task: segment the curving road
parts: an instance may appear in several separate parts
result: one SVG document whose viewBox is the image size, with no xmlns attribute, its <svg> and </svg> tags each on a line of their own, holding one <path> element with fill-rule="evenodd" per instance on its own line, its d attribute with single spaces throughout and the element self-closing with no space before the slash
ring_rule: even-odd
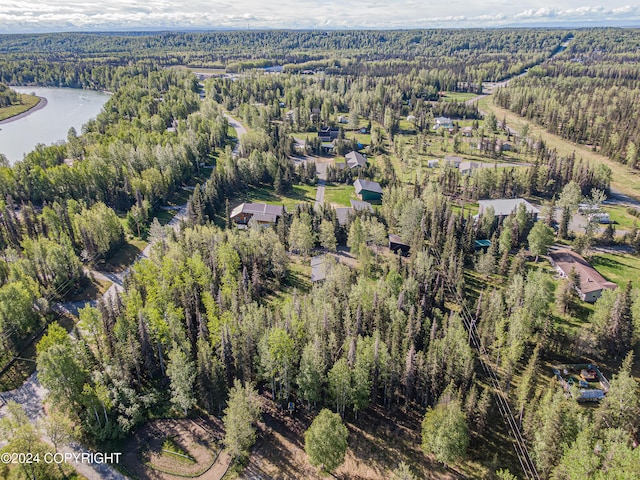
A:
<svg viewBox="0 0 640 480">
<path fill-rule="evenodd" d="M 36 373 L 33 373 L 25 382 L 22 386 L 17 389 L 7 392 L 0 393 L 0 418 L 6 415 L 6 405 L 8 401 L 13 401 L 21 405 L 24 409 L 31 423 L 37 426 L 38 421 L 44 417 L 43 403 L 48 392 L 38 381 Z M 78 473 L 90 480 L 128 480 L 126 477 L 107 464 L 99 464 L 83 462 L 74 463 L 73 461 L 72 465 Z M 73 442 L 68 445 L 59 447 L 58 452 L 78 455 L 91 452 L 76 442 Z M 53 445 L 49 438 L 43 434 L 42 439 L 46 442 Z M 7 442 L 0 440 L 0 447 L 4 446 Z"/>
<path fill-rule="evenodd" d="M 35 425 L 44 415 L 43 405 L 48 391 L 39 382 L 35 371 L 24 383 L 21 387 L 11 391 L 0 393 L 0 418 L 6 415 L 6 406 L 9 401 L 14 401 L 23 407 L 30 421 Z M 74 463 L 73 465 L 80 474 L 91 480 L 126 480 L 128 478 L 107 464 Z M 89 273 L 113 282 L 111 286 L 102 296 L 106 300 L 114 297 L 123 290 L 123 281 L 133 265 L 140 259 L 149 257 L 153 243 L 149 242 L 141 253 L 125 271 L 118 274 L 92 271 Z M 54 304 L 51 308 L 62 313 L 71 313 L 77 316 L 79 309 L 84 307 L 88 304 L 95 305 L 97 300 L 79 302 L 63 302 Z M 176 214 L 167 225 L 179 232 L 181 222 L 186 216 L 187 204 L 178 207 Z M 90 452 L 86 448 L 75 442 L 58 449 L 63 453 L 70 453 L 79 454 Z M 240 123 L 225 113 L 225 117 L 229 120 L 230 125 L 236 130 L 238 138 L 247 133 L 247 129 Z M 52 442 L 43 434 L 42 439 L 47 442 Z M 234 149 L 234 157 L 239 147 L 238 142 Z M 0 440 L 0 448 L 5 445 L 6 441 Z"/>
</svg>

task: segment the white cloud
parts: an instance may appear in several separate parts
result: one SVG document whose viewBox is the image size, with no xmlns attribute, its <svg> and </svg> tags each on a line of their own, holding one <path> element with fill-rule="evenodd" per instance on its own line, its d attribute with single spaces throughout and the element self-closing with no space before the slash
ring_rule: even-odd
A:
<svg viewBox="0 0 640 480">
<path fill-rule="evenodd" d="M 255 28 L 356 28 L 360 27 L 407 28 L 494 26 L 539 23 L 561 24 L 576 21 L 582 22 L 599 21 L 640 23 L 640 7 L 617 0 L 609 1 L 605 7 L 589 0 L 584 0 L 576 6 L 571 0 L 526 0 L 515 5 L 511 0 L 435 0 L 428 2 L 421 0 L 373 0 L 369 2 L 358 0 L 280 0 L 276 3 L 259 0 L 195 0 L 183 2 L 160 0 L 147 0 L 143 2 L 131 0 L 50 0 L 34 1 L 0 0 L 0 32 L 9 33 L 30 31 L 107 30 L 146 28 L 245 28 L 248 22 Z"/>
</svg>

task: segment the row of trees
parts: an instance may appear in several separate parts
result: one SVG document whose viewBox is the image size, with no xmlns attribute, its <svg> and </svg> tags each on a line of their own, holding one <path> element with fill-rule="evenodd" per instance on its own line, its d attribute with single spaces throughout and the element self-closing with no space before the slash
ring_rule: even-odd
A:
<svg viewBox="0 0 640 480">
<path fill-rule="evenodd" d="M 19 97 L 17 93 L 6 85 L 0 82 L 0 108 L 11 106 L 19 102 Z"/>
</svg>

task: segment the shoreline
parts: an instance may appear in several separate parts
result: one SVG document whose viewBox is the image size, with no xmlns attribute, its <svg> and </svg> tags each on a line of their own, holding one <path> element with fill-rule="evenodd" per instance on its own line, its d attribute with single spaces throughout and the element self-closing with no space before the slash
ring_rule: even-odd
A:
<svg viewBox="0 0 640 480">
<path fill-rule="evenodd" d="M 44 97 L 39 97 L 39 102 L 32 107 L 27 110 L 23 112 L 13 116 L 0 121 L 0 125 L 7 124 L 25 117 L 43 108 L 48 104 L 48 100 Z"/>
</svg>

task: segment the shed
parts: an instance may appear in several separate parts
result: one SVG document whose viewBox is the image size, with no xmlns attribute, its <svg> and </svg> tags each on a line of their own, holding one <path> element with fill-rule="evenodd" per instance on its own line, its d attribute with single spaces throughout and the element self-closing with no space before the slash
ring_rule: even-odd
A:
<svg viewBox="0 0 640 480">
<path fill-rule="evenodd" d="M 474 243 L 474 247 L 475 251 L 483 250 L 485 253 L 491 245 L 493 243 L 489 240 L 487 239 L 483 239 L 481 240 L 476 240 Z"/>
<path fill-rule="evenodd" d="M 399 235 L 393 234 L 388 235 L 389 241 L 389 249 L 394 253 L 399 253 L 404 256 L 408 255 L 410 250 L 410 246 L 405 242 L 402 239 Z"/>
<path fill-rule="evenodd" d="M 372 181 L 360 179 L 358 178 L 354 183 L 355 191 L 358 196 L 361 200 L 365 201 L 374 200 L 372 201 L 381 200 L 383 191 L 379 183 Z"/>
</svg>

